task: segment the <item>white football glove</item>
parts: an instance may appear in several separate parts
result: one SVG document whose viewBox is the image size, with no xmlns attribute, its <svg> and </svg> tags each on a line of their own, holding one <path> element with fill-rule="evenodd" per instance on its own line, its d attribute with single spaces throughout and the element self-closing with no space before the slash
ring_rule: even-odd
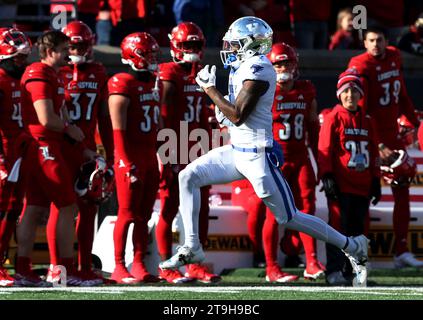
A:
<svg viewBox="0 0 423 320">
<path fill-rule="evenodd" d="M 231 127 L 235 125 L 220 111 L 220 110 L 218 106 L 215 106 L 215 115 L 216 119 L 220 125 L 221 127 L 225 126 L 227 127 Z"/>
<path fill-rule="evenodd" d="M 195 79 L 198 85 L 202 88 L 208 88 L 216 85 L 216 67 L 214 64 L 210 69 L 208 64 L 204 68 L 199 71 Z"/>
</svg>

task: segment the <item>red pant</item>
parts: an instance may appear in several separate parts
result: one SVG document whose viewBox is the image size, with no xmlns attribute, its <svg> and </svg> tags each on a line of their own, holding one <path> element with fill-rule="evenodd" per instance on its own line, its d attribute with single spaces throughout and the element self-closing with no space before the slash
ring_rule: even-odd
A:
<svg viewBox="0 0 423 320">
<path fill-rule="evenodd" d="M 141 262 L 146 251 L 148 239 L 148 222 L 151 216 L 159 185 L 159 173 L 156 155 L 141 153 L 136 158 L 135 164 L 139 171 L 137 175 L 139 180 L 135 183 L 131 184 L 126 174 L 128 170 L 126 167 L 120 168 L 118 164 L 115 164 L 117 195 L 119 205 L 118 216 L 114 230 L 115 258 L 116 265 L 124 262 L 127 234 L 130 223 L 134 223 L 133 239 L 134 245 L 134 262 Z"/>
</svg>

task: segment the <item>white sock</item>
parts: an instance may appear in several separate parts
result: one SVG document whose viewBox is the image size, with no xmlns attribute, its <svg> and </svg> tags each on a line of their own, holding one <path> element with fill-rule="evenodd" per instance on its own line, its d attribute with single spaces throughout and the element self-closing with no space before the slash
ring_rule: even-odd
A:
<svg viewBox="0 0 423 320">
<path fill-rule="evenodd" d="M 200 244 L 199 237 L 199 215 L 201 204 L 201 199 L 200 186 L 196 185 L 197 177 L 188 167 L 179 173 L 179 193 L 180 205 L 179 210 L 183 220 L 185 240 L 185 245 L 195 250 L 199 248 Z"/>
<path fill-rule="evenodd" d="M 285 224 L 287 228 L 303 232 L 315 238 L 329 243 L 343 250 L 347 242 L 347 237 L 343 235 L 337 231 L 321 219 L 315 216 L 307 214 L 297 211 L 289 222 Z M 352 241 L 348 241 L 351 243 Z"/>
</svg>

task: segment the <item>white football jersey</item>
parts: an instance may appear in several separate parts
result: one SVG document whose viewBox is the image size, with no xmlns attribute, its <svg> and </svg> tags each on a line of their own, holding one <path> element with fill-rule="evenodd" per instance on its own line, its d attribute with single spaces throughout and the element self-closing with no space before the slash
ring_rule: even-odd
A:
<svg viewBox="0 0 423 320">
<path fill-rule="evenodd" d="M 228 92 L 229 100 L 233 105 L 242 87 L 245 80 L 257 80 L 266 81 L 270 84 L 266 93 L 260 97 L 255 108 L 251 113 L 243 124 L 238 127 L 234 126 L 229 128 L 231 139 L 231 143 L 237 146 L 248 147 L 270 147 L 273 145 L 272 122 L 272 107 L 276 86 L 276 73 L 271 63 L 265 55 L 258 55 L 250 58 L 243 62 L 237 70 L 231 69 L 228 85 Z"/>
</svg>

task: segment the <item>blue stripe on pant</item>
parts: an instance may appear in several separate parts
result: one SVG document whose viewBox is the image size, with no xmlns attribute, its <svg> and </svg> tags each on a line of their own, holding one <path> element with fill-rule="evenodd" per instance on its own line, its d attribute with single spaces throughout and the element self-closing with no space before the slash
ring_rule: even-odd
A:
<svg viewBox="0 0 423 320">
<path fill-rule="evenodd" d="M 278 173 L 275 171 L 280 170 L 279 168 L 275 168 L 267 158 L 267 161 L 270 168 L 270 171 L 277 185 L 278 189 L 281 194 L 283 200 L 289 222 L 292 219 L 293 213 L 290 208 L 296 209 L 295 203 L 291 192 L 289 187 L 286 182 L 280 171 L 279 173 L 280 177 L 278 177 Z M 280 181 L 282 180 L 283 182 Z M 284 185 L 281 184 L 283 183 Z M 285 189 L 284 187 L 285 184 Z M 288 193 L 288 198 L 287 196 Z"/>
</svg>

